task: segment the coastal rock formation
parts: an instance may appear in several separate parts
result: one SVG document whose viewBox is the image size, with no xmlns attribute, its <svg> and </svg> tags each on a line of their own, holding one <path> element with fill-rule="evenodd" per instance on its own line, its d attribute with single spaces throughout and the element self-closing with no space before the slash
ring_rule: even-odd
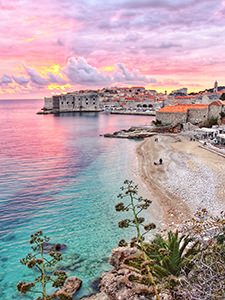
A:
<svg viewBox="0 0 225 300">
<path fill-rule="evenodd" d="M 132 255 L 136 254 L 140 252 L 137 248 L 124 247 L 118 247 L 112 250 L 112 254 L 109 260 L 110 265 L 112 265 L 117 271 L 120 268 L 122 263 L 124 259 Z"/>
<path fill-rule="evenodd" d="M 148 299 L 144 297 L 146 296 L 145 295 L 153 291 L 146 286 L 129 281 L 128 277 L 135 274 L 135 273 L 127 269 L 122 268 L 124 269 L 115 270 L 115 269 L 109 272 L 105 273 L 101 276 L 100 290 L 105 293 L 108 297 L 109 300 L 113 300 L 117 299 L 124 300 L 130 299 L 128 300 L 135 300 Z"/>
<path fill-rule="evenodd" d="M 43 250 L 47 252 L 50 252 L 51 250 L 60 251 L 65 250 L 67 248 L 66 245 L 58 243 L 50 243 L 44 242 L 43 245 Z"/>
<path fill-rule="evenodd" d="M 100 277 L 100 293 L 91 297 L 87 298 L 83 298 L 83 300 L 142 300 L 149 299 L 149 293 L 152 293 L 152 288 L 145 285 L 140 284 L 133 282 L 129 281 L 129 276 L 134 275 L 138 275 L 133 272 L 127 268 L 124 268 L 123 262 L 125 258 L 138 253 L 140 251 L 136 248 L 124 247 L 118 247 L 112 250 L 112 255 L 109 261 L 110 264 L 115 267 L 112 271 L 107 272 L 103 273 Z M 161 298 L 163 299 L 170 300 L 169 298 Z M 145 296 L 148 295 L 148 298 Z"/>
<path fill-rule="evenodd" d="M 174 126 L 163 126 L 155 127 L 151 126 L 135 127 L 131 127 L 131 128 L 127 130 L 123 130 L 112 133 L 113 134 L 109 133 L 104 134 L 104 137 L 117 138 L 139 139 L 142 139 L 156 135 L 158 133 L 180 133 L 182 128 L 182 124 L 178 124 Z"/>
<path fill-rule="evenodd" d="M 63 287 L 55 293 L 56 296 L 63 295 L 70 296 L 72 300 L 72 297 L 80 288 L 82 284 L 82 280 L 81 280 L 75 276 L 71 276 L 73 277 L 68 277 Z"/>
</svg>

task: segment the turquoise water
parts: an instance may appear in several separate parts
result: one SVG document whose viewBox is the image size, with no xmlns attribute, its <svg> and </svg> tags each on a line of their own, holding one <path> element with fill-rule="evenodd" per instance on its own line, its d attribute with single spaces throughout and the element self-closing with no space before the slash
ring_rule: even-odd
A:
<svg viewBox="0 0 225 300">
<path fill-rule="evenodd" d="M 69 276 L 76 276 L 83 280 L 82 288 L 73 299 L 79 299 L 83 296 L 95 292 L 92 283 L 101 273 L 110 269 L 108 262 L 111 251 L 122 237 L 129 239 L 134 233 L 119 229 L 117 223 L 123 216 L 114 211 L 114 205 L 118 202 L 116 196 L 124 179 L 131 177 L 128 165 L 134 152 L 137 142 L 124 139 L 107 139 L 99 135 L 107 132 L 111 132 L 134 125 L 142 125 L 151 123 L 152 118 L 145 116 L 125 116 L 91 113 L 87 114 L 35 115 L 42 105 L 42 100 L 16 100 L 12 101 L 0 101 L 0 127 L 1 131 L 0 150 L 0 279 L 1 300 L 16 299 L 20 300 L 33 299 L 29 296 L 20 295 L 16 290 L 16 284 L 21 280 L 31 281 L 33 273 L 19 263 L 19 259 L 25 256 L 29 249 L 29 235 L 40 229 L 51 238 L 51 242 L 58 242 L 66 245 L 67 249 L 63 253 L 63 268 L 67 271 Z"/>
</svg>

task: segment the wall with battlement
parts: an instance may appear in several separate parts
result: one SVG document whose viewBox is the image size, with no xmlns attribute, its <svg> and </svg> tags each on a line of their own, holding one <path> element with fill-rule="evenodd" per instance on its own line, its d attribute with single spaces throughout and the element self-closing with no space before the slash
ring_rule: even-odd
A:
<svg viewBox="0 0 225 300">
<path fill-rule="evenodd" d="M 164 124 L 168 124 L 175 125 L 179 123 L 186 123 L 187 119 L 187 114 L 185 113 L 180 113 L 172 112 L 174 113 L 168 112 L 158 112 L 157 110 L 156 115 L 156 120 L 161 121 L 163 125 Z"/>
</svg>

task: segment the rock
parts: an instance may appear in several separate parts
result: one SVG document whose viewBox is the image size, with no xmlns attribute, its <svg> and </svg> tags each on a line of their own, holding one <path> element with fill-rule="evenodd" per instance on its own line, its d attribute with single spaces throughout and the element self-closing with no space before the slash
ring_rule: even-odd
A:
<svg viewBox="0 0 225 300">
<path fill-rule="evenodd" d="M 90 297 L 88 297 L 86 298 L 87 297 L 80 299 L 83 300 L 110 300 L 108 296 L 104 292 L 100 292 L 102 293 L 99 293 Z"/>
<path fill-rule="evenodd" d="M 74 294 L 79 290 L 82 284 L 82 280 L 81 280 L 75 276 L 72 276 L 67 278 L 63 287 L 54 294 L 57 296 L 65 294 L 69 296 L 71 296 L 71 300 Z"/>
<path fill-rule="evenodd" d="M 140 253 L 140 252 L 137 248 L 133 248 L 126 246 L 128 247 L 118 247 L 112 250 L 112 254 L 109 263 L 116 268 L 111 271 L 103 273 L 100 277 L 100 293 L 87 297 L 81 299 L 84 300 L 142 300 L 153 299 L 154 295 L 152 287 L 147 286 L 136 282 L 133 282 L 128 279 L 130 275 L 134 275 L 139 276 L 135 272 L 123 266 L 123 260 L 128 257 Z M 172 300 L 169 298 L 161 299 L 168 300 Z"/>
<path fill-rule="evenodd" d="M 43 249 L 44 251 L 48 251 L 48 252 L 52 250 L 61 251 L 67 248 L 66 245 L 58 243 L 48 243 L 44 242 L 43 245 Z"/>
<path fill-rule="evenodd" d="M 102 293 L 107 295 L 109 300 L 133 300 L 150 299 L 145 297 L 146 293 L 147 294 L 149 295 L 150 289 L 146 286 L 132 282 L 129 281 L 128 278 L 129 275 L 134 274 L 133 272 L 127 269 L 120 269 L 119 271 L 113 270 L 109 272 L 102 274 L 101 278 L 100 289 L 101 293 Z"/>
<path fill-rule="evenodd" d="M 109 263 L 117 270 L 119 269 L 124 259 L 132 255 L 136 254 L 140 252 L 137 248 L 125 247 L 118 247 L 112 250 L 112 254 L 109 260 Z"/>
<path fill-rule="evenodd" d="M 164 293 L 163 294 L 159 294 L 161 300 L 173 300 L 173 298 L 170 294 Z M 153 300 L 156 300 L 156 296 L 154 296 Z"/>
<path fill-rule="evenodd" d="M 92 281 L 91 285 L 92 289 L 96 292 L 95 293 L 99 292 L 99 290 L 100 278 L 95 279 L 94 281 Z"/>
</svg>

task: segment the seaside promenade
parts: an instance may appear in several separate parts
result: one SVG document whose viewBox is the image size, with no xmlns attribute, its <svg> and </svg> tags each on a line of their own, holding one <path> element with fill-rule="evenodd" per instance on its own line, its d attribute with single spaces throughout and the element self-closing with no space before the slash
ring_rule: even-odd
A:
<svg viewBox="0 0 225 300">
<path fill-rule="evenodd" d="M 180 135 L 173 136 L 171 135 L 159 135 L 145 139 L 142 143 L 138 145 L 136 151 L 139 163 L 139 175 L 146 186 L 148 191 L 147 197 L 157 203 L 162 211 L 162 217 L 160 221 L 162 228 L 169 228 L 173 229 L 177 226 L 193 216 L 198 208 L 206 208 L 210 213 L 214 215 L 225 209 L 225 191 L 224 187 L 225 165 L 225 158 L 207 150 L 202 148 L 199 142 L 190 141 L 186 138 Z M 154 162 L 158 162 L 161 157 L 164 160 L 162 165 L 155 165 Z"/>
</svg>

